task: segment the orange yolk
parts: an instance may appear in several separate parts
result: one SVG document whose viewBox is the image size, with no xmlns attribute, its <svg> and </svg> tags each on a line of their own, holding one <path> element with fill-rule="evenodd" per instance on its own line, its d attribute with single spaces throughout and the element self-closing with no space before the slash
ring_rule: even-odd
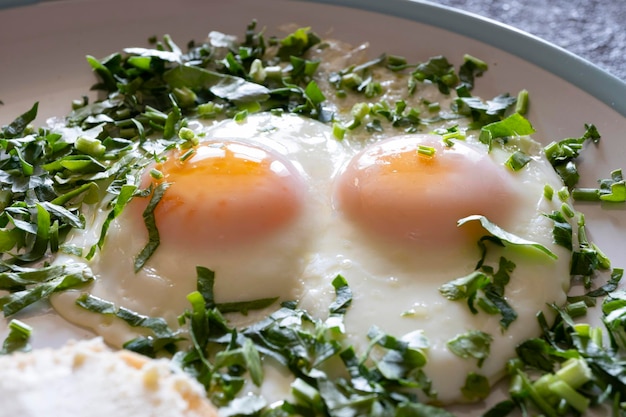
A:
<svg viewBox="0 0 626 417">
<path fill-rule="evenodd" d="M 193 154 L 186 159 L 181 157 L 186 151 L 174 150 L 167 155 L 167 160 L 148 169 L 144 175 L 142 186 L 147 187 L 151 180 L 155 185 L 165 181 L 169 186 L 154 210 L 157 226 L 162 242 L 170 242 L 180 245 L 224 246 L 234 244 L 239 245 L 268 236 L 293 221 L 302 209 L 305 186 L 299 172 L 289 161 L 271 151 L 246 143 L 225 141 L 202 143 L 193 148 Z M 136 213 L 142 213 L 150 198 L 135 198 L 132 203 Z M 149 173 L 153 168 L 164 174 L 160 180 L 153 179 Z"/>
<path fill-rule="evenodd" d="M 509 174 L 503 166 L 497 164 L 485 153 L 463 142 L 457 142 L 451 147 L 446 147 L 437 135 L 408 135 L 393 138 L 377 143 L 357 155 L 349 164 L 338 180 L 335 196 L 335 203 L 340 211 L 363 230 L 370 232 L 379 237 L 426 245 L 434 244 L 443 245 L 466 242 L 468 237 L 475 238 L 479 230 L 466 225 L 461 228 L 457 227 L 457 221 L 469 215 L 480 214 L 499 224 L 506 220 L 518 200 Z M 420 152 L 420 146 L 424 147 L 425 152 Z"/>
</svg>

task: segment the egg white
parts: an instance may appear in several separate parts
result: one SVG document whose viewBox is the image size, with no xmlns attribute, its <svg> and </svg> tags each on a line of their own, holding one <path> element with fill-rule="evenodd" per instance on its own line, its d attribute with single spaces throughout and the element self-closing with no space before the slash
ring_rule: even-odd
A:
<svg viewBox="0 0 626 417">
<path fill-rule="evenodd" d="M 367 345 L 366 333 L 372 324 L 397 337 L 421 329 L 431 345 L 427 350 L 428 361 L 424 369 L 437 393 L 436 400 L 446 404 L 465 400 L 460 392 L 470 371 L 486 376 L 493 383 L 503 375 L 505 361 L 515 356 L 515 347 L 521 342 L 540 334 L 535 314 L 540 310 L 550 315 L 549 303 L 564 304 L 570 281 L 568 250 L 553 243 L 552 230 L 553 222 L 542 214 L 559 209 L 562 202 L 557 199 L 547 200 L 543 195 L 545 183 L 556 189 L 562 186 L 560 180 L 545 159 L 537 158 L 527 167 L 514 175 L 516 187 L 521 191 L 522 200 L 507 223 L 499 226 L 512 233 L 545 246 L 558 255 L 558 262 L 535 250 L 512 248 L 498 249 L 491 247 L 486 263 L 497 268 L 499 256 L 503 256 L 515 263 L 516 267 L 506 288 L 506 299 L 519 316 L 506 331 L 500 327 L 500 315 L 472 314 L 465 301 L 449 301 L 438 290 L 443 284 L 472 272 L 480 256 L 478 245 L 448 248 L 438 245 L 411 247 L 392 246 L 389 242 L 374 238 L 341 217 L 329 216 L 316 256 L 318 262 L 310 263 L 304 273 L 301 305 L 308 310 L 320 311 L 334 295 L 330 282 L 338 273 L 347 278 L 354 295 L 354 300 L 345 320 L 349 341 L 364 350 Z M 456 336 L 473 330 L 480 330 L 493 336 L 488 359 L 478 368 L 476 359 L 455 356 L 445 345 Z M 492 157 L 495 163 L 503 163 L 509 152 L 495 148 Z"/>
<path fill-rule="evenodd" d="M 568 252 L 552 242 L 552 222 L 542 214 L 559 209 L 561 202 L 543 197 L 544 184 L 560 189 L 561 182 L 540 152 L 540 147 L 528 138 L 511 142 L 510 148 L 523 148 L 535 156 L 529 165 L 512 175 L 523 199 L 509 223 L 500 225 L 505 230 L 544 245 L 558 255 L 559 261 L 554 261 L 532 250 L 504 249 L 492 252 L 487 262 L 495 266 L 500 255 L 515 262 L 517 266 L 506 289 L 506 299 L 520 316 L 506 331 L 501 330 L 498 315 L 472 314 L 464 301 L 449 301 L 438 292 L 441 284 L 471 273 L 480 255 L 477 245 L 455 248 L 454 253 L 439 247 L 406 248 L 382 242 L 365 233 L 332 207 L 333 181 L 345 166 L 366 144 L 366 140 L 336 141 L 327 125 L 293 115 L 250 115 L 244 122 L 226 121 L 210 126 L 194 123 L 191 127 L 209 140 L 234 138 L 272 149 L 289 159 L 307 180 L 309 197 L 304 212 L 289 228 L 261 243 L 226 251 L 182 250 L 172 243 L 162 244 L 144 269 L 134 274 L 133 259 L 146 243 L 145 227 L 132 222 L 122 214 L 110 227 L 103 250 L 89 264 L 97 278 L 87 292 L 143 314 L 164 317 L 171 325 L 188 306 L 186 295 L 195 290 L 197 264 L 216 271 L 216 297 L 218 302 L 240 301 L 268 297 L 300 300 L 300 306 L 323 318 L 334 294 L 331 282 L 339 273 L 346 278 L 355 297 L 346 317 L 346 341 L 362 351 L 367 345 L 366 331 L 373 325 L 397 337 L 421 329 L 428 340 L 426 373 L 433 381 L 438 400 L 445 403 L 462 400 L 460 390 L 469 371 L 477 372 L 493 381 L 501 376 L 506 360 L 513 356 L 516 344 L 539 333 L 534 315 L 549 303 L 564 303 L 569 283 Z M 111 318 L 85 311 L 74 304 L 77 292 L 67 292 L 52 296 L 53 307 L 67 320 L 91 329 L 112 345 L 119 346 L 142 332 Z M 493 336 L 490 355 L 479 369 L 475 359 L 462 359 L 448 350 L 447 341 L 470 330 L 481 330 Z M 88 248 L 96 241 L 104 213 L 99 211 L 94 214 L 88 230 L 72 232 L 68 243 Z M 287 390 L 284 375 L 272 370 L 262 392 L 275 400 Z M 511 151 L 496 147 L 489 156 L 495 164 L 502 164 Z M 55 262 L 85 261 L 70 255 L 60 255 Z M 264 311 L 235 322 L 241 325 L 259 318 Z M 487 149 L 470 136 L 467 140 Z"/>
</svg>

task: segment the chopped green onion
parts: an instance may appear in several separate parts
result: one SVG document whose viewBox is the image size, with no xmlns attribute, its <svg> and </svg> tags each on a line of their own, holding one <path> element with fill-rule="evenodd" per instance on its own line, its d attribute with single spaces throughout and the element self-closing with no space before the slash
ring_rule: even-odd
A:
<svg viewBox="0 0 626 417">
<path fill-rule="evenodd" d="M 242 122 L 246 120 L 249 114 L 248 110 L 246 110 L 244 109 L 235 114 L 233 118 L 236 122 Z"/>
<path fill-rule="evenodd" d="M 557 195 L 559 199 L 563 202 L 565 202 L 570 198 L 570 194 L 568 189 L 567 187 L 563 187 L 557 191 Z"/>
<path fill-rule="evenodd" d="M 320 411 L 323 409 L 323 404 L 321 396 L 319 391 L 310 385 L 300 378 L 297 378 L 292 382 L 291 387 L 291 391 L 295 398 L 299 401 L 303 403 L 308 405 L 314 409 Z"/>
<path fill-rule="evenodd" d="M 280 79 L 282 76 L 282 68 L 279 66 L 269 66 L 264 68 L 265 75 L 265 79 Z"/>
<path fill-rule="evenodd" d="M 197 144 L 197 137 L 194 131 L 188 128 L 184 127 L 179 130 L 178 134 L 179 138 L 185 141 L 191 141 L 195 143 L 193 144 Z"/>
<path fill-rule="evenodd" d="M 348 88 L 349 89 L 356 89 L 363 81 L 363 79 L 357 74 L 353 73 L 349 73 L 344 75 L 343 75 L 341 79 L 341 85 Z"/>
<path fill-rule="evenodd" d="M 196 109 L 199 117 L 204 118 L 215 118 L 224 111 L 224 105 L 213 102 L 208 102 L 203 104 L 198 105 Z"/>
<path fill-rule="evenodd" d="M 401 56 L 394 55 L 390 55 L 388 56 L 387 57 L 387 66 L 391 69 L 395 71 L 401 70 L 406 68 L 408 65 L 406 58 Z"/>
<path fill-rule="evenodd" d="M 263 66 L 263 62 L 257 58 L 252 63 L 250 67 L 249 75 L 255 82 L 259 83 L 263 82 L 266 78 L 267 74 Z"/>
<path fill-rule="evenodd" d="M 577 358 L 571 358 L 564 362 L 555 374 L 560 379 L 574 389 L 578 389 L 593 378 L 592 373 L 585 360 Z"/>
<path fill-rule="evenodd" d="M 571 194 L 573 199 L 577 201 L 601 201 L 600 195 L 600 190 L 592 188 L 574 188 Z"/>
<path fill-rule="evenodd" d="M 75 142 L 75 146 L 77 150 L 91 156 L 97 157 L 102 155 L 106 152 L 106 148 L 101 141 L 95 138 L 91 138 L 84 136 L 79 136 Z"/>
<path fill-rule="evenodd" d="M 427 107 L 429 112 L 436 112 L 440 111 L 441 107 L 441 105 L 437 102 L 433 102 L 435 103 L 429 103 Z"/>
<path fill-rule="evenodd" d="M 528 112 L 529 100 L 529 94 L 527 90 L 523 89 L 518 93 L 515 111 L 517 113 L 524 115 Z"/>
<path fill-rule="evenodd" d="M 179 160 L 181 161 L 185 161 L 191 157 L 196 153 L 196 150 L 194 149 L 188 149 L 184 154 L 180 156 Z"/>
<path fill-rule="evenodd" d="M 504 164 L 513 171 L 519 171 L 533 159 L 522 151 L 516 151 L 506 160 Z"/>
<path fill-rule="evenodd" d="M 577 323 L 575 324 L 574 325 L 574 329 L 578 335 L 584 338 L 590 338 L 591 332 L 591 325 L 587 323 Z"/>
<path fill-rule="evenodd" d="M 561 206 L 561 210 L 565 216 L 566 216 L 569 218 L 573 218 L 575 215 L 576 214 L 574 210 L 569 204 L 565 203 L 564 202 Z"/>
<path fill-rule="evenodd" d="M 590 399 L 585 397 L 579 393 L 570 386 L 565 382 L 561 380 L 557 380 L 552 383 L 549 387 L 551 391 L 558 395 L 562 398 L 570 405 L 580 413 L 584 413 L 588 408 L 590 404 Z"/>
<path fill-rule="evenodd" d="M 487 71 L 488 69 L 488 64 L 483 60 L 473 56 L 469 54 L 464 54 L 463 59 L 464 63 L 466 63 L 471 62 L 474 66 L 482 71 Z"/>
<path fill-rule="evenodd" d="M 580 301 L 578 302 L 569 304 L 566 306 L 566 310 L 569 315 L 573 318 L 585 316 L 587 312 L 587 306 L 584 301 Z"/>
<path fill-rule="evenodd" d="M 351 113 L 351 115 L 357 119 L 361 120 L 367 116 L 370 112 L 370 108 L 368 103 L 358 103 L 353 106 Z"/>
<path fill-rule="evenodd" d="M 424 145 L 419 145 L 417 150 L 418 154 L 423 155 L 430 157 L 434 156 L 437 150 L 433 147 Z"/>
<path fill-rule="evenodd" d="M 340 123 L 338 122 L 334 122 L 332 126 L 332 131 L 333 135 L 336 139 L 340 140 L 344 139 L 345 135 L 347 129 Z"/>
<path fill-rule="evenodd" d="M 158 180 L 163 178 L 164 176 L 162 172 L 154 168 L 150 170 L 150 173 L 151 177 Z"/>
<path fill-rule="evenodd" d="M 29 341 L 32 331 L 32 327 L 21 321 L 13 318 L 9 323 L 9 333 L 3 343 L 1 351 L 0 349 L 0 354 L 9 354 L 18 351 L 26 352 L 32 350 Z"/>
</svg>

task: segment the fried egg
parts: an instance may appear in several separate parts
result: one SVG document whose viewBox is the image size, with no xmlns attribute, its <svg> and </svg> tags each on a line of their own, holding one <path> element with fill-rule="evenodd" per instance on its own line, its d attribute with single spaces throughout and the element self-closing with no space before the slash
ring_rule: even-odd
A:
<svg viewBox="0 0 626 417">
<path fill-rule="evenodd" d="M 145 315 L 165 318 L 171 326 L 177 327 L 177 317 L 189 307 L 186 296 L 196 289 L 196 266 L 204 266 L 216 272 L 215 295 L 219 303 L 278 297 L 282 301 L 297 298 L 300 278 L 312 252 L 321 220 L 319 214 L 327 193 L 319 188 L 326 187 L 335 167 L 336 151 L 340 146 L 319 123 L 293 116 L 273 117 L 251 118 L 246 124 L 228 122 L 206 129 L 199 123 L 195 128 L 207 138 L 194 148 L 192 157 L 182 160 L 183 151 L 171 150 L 164 161 L 147 167 L 143 175 L 143 187 L 164 182 L 170 184 L 154 211 L 161 244 L 142 269 L 134 273 L 134 261 L 150 238 L 142 217 L 150 198 L 135 198 L 110 226 L 103 249 L 89 264 L 98 278 L 89 293 Z M 91 328 L 114 346 L 120 346 L 137 335 L 137 330 L 115 320 L 90 313 L 73 304 L 78 292 L 67 292 L 53 297 L 52 303 L 62 316 L 75 323 Z M 67 243 L 87 249 L 95 243 L 104 217 L 102 212 L 95 212 L 92 227 L 70 237 Z M 163 179 L 155 180 L 150 175 L 155 169 L 162 173 Z M 74 257 L 64 254 L 56 262 L 70 262 Z"/>
<path fill-rule="evenodd" d="M 528 138 L 512 139 L 507 146 L 490 149 L 470 135 L 467 140 L 444 144 L 437 134 L 388 134 L 379 141 L 360 140 L 338 141 L 329 126 L 294 115 L 255 114 L 241 122 L 230 120 L 207 126 L 197 122 L 191 126 L 202 140 L 189 157 L 182 151 L 173 150 L 142 173 L 142 187 L 169 184 L 154 212 L 161 244 L 140 270 L 134 272 L 134 260 L 149 240 L 142 216 L 150 198 L 136 197 L 112 223 L 101 251 L 88 263 L 97 278 L 87 292 L 145 315 L 164 317 L 172 326 L 188 305 L 186 295 L 196 289 L 196 265 L 216 271 L 215 296 L 219 303 L 271 297 L 297 301 L 312 314 L 323 318 L 334 294 L 332 281 L 339 273 L 345 277 L 355 297 L 346 317 L 346 342 L 362 351 L 368 346 L 367 331 L 373 325 L 396 337 L 419 330 L 428 341 L 426 374 L 432 379 L 438 402 L 447 403 L 462 400 L 461 389 L 469 372 L 477 372 L 495 382 L 502 374 L 506 360 L 514 355 L 515 345 L 539 332 L 534 315 L 549 303 L 563 303 L 569 283 L 568 251 L 553 244 L 551 220 L 542 215 L 559 209 L 561 201 L 544 198 L 544 185 L 559 189 L 562 183 L 541 154 L 540 146 Z M 488 233 L 475 223 L 458 226 L 457 221 L 471 215 L 482 215 L 510 233 L 544 245 L 558 256 L 557 261 L 531 248 L 503 247 L 490 250 L 485 263 L 495 266 L 502 255 L 516 264 L 506 291 L 506 299 L 519 316 L 505 331 L 499 326 L 500 315 L 472 314 L 464 301 L 448 301 L 438 290 L 443 284 L 472 272 L 481 254 L 476 240 Z M 52 304 L 65 319 L 91 329 L 115 347 L 141 333 L 116 319 L 85 311 L 75 305 L 76 291 L 53 295 Z M 491 353 L 479 367 L 475 359 L 457 356 L 446 347 L 449 340 L 475 329 L 492 335 Z M 105 214 L 94 211 L 90 229 L 72 232 L 68 243 L 87 248 L 95 242 Z M 513 172 L 503 164 L 514 149 L 523 149 L 534 158 L 521 171 Z M 289 384 L 269 382 L 262 392 L 273 399 L 286 395 L 281 389 Z M 83 261 L 70 255 L 62 255 L 56 262 Z"/>
<path fill-rule="evenodd" d="M 503 374 L 505 361 L 515 355 L 515 346 L 538 333 L 535 313 L 547 310 L 546 303 L 563 303 L 569 286 L 568 252 L 552 243 L 552 222 L 543 215 L 559 208 L 561 201 L 550 201 L 543 197 L 544 184 L 559 187 L 560 181 L 546 161 L 539 158 L 520 172 L 509 171 L 504 165 L 509 153 L 502 149 L 494 149 L 488 154 L 487 146 L 474 140 L 456 142 L 450 147 L 443 145 L 440 139 L 431 135 L 409 135 L 391 138 L 372 145 L 352 158 L 336 180 L 333 199 L 337 215 L 331 222 L 317 255 L 320 262 L 310 264 L 305 273 L 306 286 L 302 304 L 315 311 L 330 300 L 329 279 L 338 273 L 348 278 L 355 299 L 345 319 L 350 339 L 365 349 L 367 331 L 373 324 L 397 338 L 420 329 L 428 341 L 426 374 L 432 379 L 437 401 L 447 403 L 465 400 L 460 391 L 469 372 L 479 373 L 494 382 Z M 539 251 L 499 248 L 487 257 L 486 263 L 498 268 L 498 257 L 503 256 L 517 265 L 506 288 L 506 298 L 520 317 L 507 329 L 501 329 L 498 315 L 472 314 L 465 302 L 455 302 L 442 297 L 439 288 L 452 279 L 469 275 L 481 255 L 476 241 L 487 232 L 477 227 L 457 226 L 458 220 L 471 214 L 480 214 L 490 218 L 507 231 L 550 248 L 560 259 L 555 261 Z M 493 336 L 489 356 L 480 367 L 474 359 L 456 356 L 447 346 L 448 341 L 475 329 Z M 540 150 L 537 145 L 522 140 L 521 146 L 535 147 L 535 155 Z M 428 148 L 427 156 L 419 151 Z"/>
</svg>

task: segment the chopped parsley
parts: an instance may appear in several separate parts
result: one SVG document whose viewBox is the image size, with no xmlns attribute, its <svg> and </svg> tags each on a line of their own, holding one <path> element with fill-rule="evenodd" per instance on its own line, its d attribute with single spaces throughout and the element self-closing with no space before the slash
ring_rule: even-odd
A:
<svg viewBox="0 0 626 417">
<path fill-rule="evenodd" d="M 448 349 L 458 356 L 466 359 L 471 357 L 472 358 L 477 359 L 478 366 L 481 367 L 485 359 L 489 356 L 490 350 L 490 345 L 493 337 L 487 333 L 475 330 L 457 336 L 447 342 Z"/>
</svg>

